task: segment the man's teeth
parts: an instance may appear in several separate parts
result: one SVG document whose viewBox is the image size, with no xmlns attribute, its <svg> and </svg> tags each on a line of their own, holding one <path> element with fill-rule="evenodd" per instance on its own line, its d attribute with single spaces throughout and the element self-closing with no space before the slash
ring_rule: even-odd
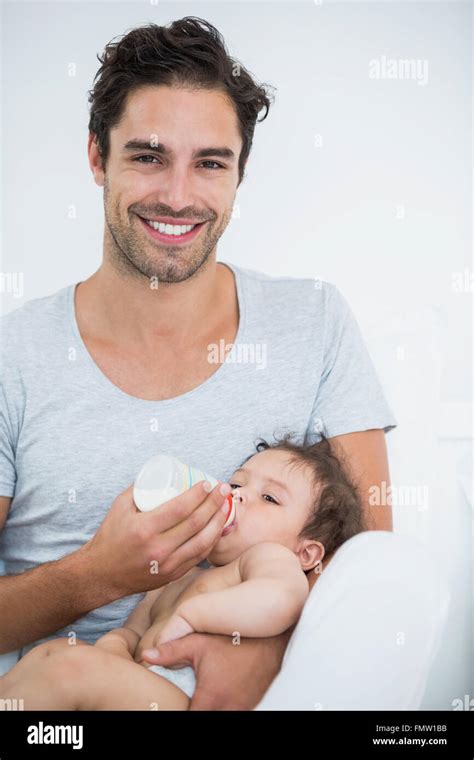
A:
<svg viewBox="0 0 474 760">
<path fill-rule="evenodd" d="M 149 226 L 150 226 L 161 233 L 178 236 L 186 233 L 193 229 L 197 225 L 174 225 L 162 223 L 155 221 L 145 220 Z"/>
</svg>

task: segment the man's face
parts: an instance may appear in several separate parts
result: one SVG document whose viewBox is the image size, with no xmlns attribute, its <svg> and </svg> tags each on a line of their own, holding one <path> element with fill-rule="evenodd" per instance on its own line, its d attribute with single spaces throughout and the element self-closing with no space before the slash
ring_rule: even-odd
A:
<svg viewBox="0 0 474 760">
<path fill-rule="evenodd" d="M 127 99 L 122 122 L 110 132 L 110 151 L 104 173 L 95 169 L 96 182 L 104 185 L 105 218 L 109 236 L 108 249 L 120 271 L 165 282 L 180 282 L 192 276 L 215 251 L 216 245 L 230 220 L 238 181 L 238 160 L 242 146 L 237 119 L 232 103 L 220 91 L 199 89 L 194 91 L 161 85 L 144 87 L 131 93 Z M 182 219 L 200 224 L 182 238 L 161 233 L 151 228 L 144 219 L 158 220 L 162 217 L 170 217 L 179 225 Z M 228 148 L 234 155 L 221 157 L 212 150 L 204 157 L 196 157 L 197 151 Z M 125 149 L 125 145 L 135 139 L 153 147 Z"/>
<path fill-rule="evenodd" d="M 310 516 L 314 500 L 311 473 L 307 465 L 296 464 L 291 459 L 290 453 L 280 450 L 267 450 L 256 454 L 249 460 L 228 479 L 229 484 L 239 486 L 236 490 L 236 517 L 232 527 L 226 529 L 207 559 L 211 564 L 220 565 L 227 564 L 241 555 L 247 548 L 262 542 L 275 542 L 286 546 L 296 553 L 303 541 L 298 535 Z"/>
</svg>

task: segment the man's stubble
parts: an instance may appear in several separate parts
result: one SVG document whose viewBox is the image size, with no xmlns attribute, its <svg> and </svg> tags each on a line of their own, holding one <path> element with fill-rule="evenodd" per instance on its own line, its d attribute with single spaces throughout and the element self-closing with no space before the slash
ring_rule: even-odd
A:
<svg viewBox="0 0 474 760">
<path fill-rule="evenodd" d="M 178 246 L 159 244 L 148 238 L 139 217 L 129 209 L 126 222 L 120 217 L 119 202 L 113 200 L 106 176 L 104 186 L 104 213 L 107 230 L 105 255 L 117 272 L 123 276 L 130 276 L 141 279 L 145 278 L 149 282 L 153 280 L 165 283 L 175 283 L 185 281 L 204 267 L 216 248 L 217 243 L 230 221 L 232 209 L 228 209 L 216 227 L 216 214 L 211 218 L 194 242 L 186 246 Z M 151 216 L 167 215 L 158 211 L 150 213 Z M 188 213 L 182 215 L 200 218 L 198 214 Z"/>
</svg>

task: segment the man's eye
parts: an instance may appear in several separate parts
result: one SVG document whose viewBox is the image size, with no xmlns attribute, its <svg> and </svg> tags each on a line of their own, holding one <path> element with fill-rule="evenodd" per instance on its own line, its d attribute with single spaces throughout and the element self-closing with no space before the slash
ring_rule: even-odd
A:
<svg viewBox="0 0 474 760">
<path fill-rule="evenodd" d="M 144 161 L 140 160 L 143 159 L 147 159 L 149 158 L 157 160 L 156 156 L 150 155 L 146 155 L 142 156 L 136 157 L 131 160 L 142 163 L 150 163 L 152 162 Z"/>
<path fill-rule="evenodd" d="M 211 160 L 207 160 L 200 163 L 204 164 L 205 163 L 210 164 L 214 164 L 217 169 L 222 168 L 226 168 L 217 162 Z M 208 168 L 210 168 L 209 166 Z"/>
<path fill-rule="evenodd" d="M 149 164 L 153 163 L 153 161 L 158 161 L 158 163 L 162 163 L 156 158 L 158 157 L 148 154 L 150 155 L 144 155 L 136 157 L 131 160 L 133 161 L 145 164 Z M 200 163 L 202 164 L 213 164 L 215 167 L 205 167 L 210 170 L 214 171 L 217 169 L 225 168 L 224 166 L 215 161 L 210 160 L 207 160 Z M 143 159 L 152 159 L 152 161 L 142 160 Z"/>
</svg>

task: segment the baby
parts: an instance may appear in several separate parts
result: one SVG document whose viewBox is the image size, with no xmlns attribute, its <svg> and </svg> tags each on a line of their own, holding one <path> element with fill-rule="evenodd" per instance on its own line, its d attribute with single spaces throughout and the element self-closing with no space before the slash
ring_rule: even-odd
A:
<svg viewBox="0 0 474 760">
<path fill-rule="evenodd" d="M 231 645 L 238 643 L 240 637 L 271 637 L 282 633 L 297 622 L 309 592 L 307 574 L 320 570 L 323 557 L 328 557 L 349 538 L 365 529 L 360 501 L 356 489 L 325 439 L 313 445 L 296 444 L 289 435 L 271 445 L 261 439 L 256 452 L 246 459 L 229 480 L 237 501 L 235 521 L 224 530 L 208 557 L 211 568 L 195 567 L 181 578 L 146 594 L 121 628 L 110 631 L 91 645 L 78 639 L 73 647 L 66 638 L 48 641 L 32 649 L 0 681 L 0 698 L 22 698 L 25 710 L 187 710 L 195 688 L 194 671 L 188 667 L 178 669 L 150 666 L 144 659 L 148 651 L 163 642 L 186 636 L 194 631 L 228 635 Z"/>
</svg>

